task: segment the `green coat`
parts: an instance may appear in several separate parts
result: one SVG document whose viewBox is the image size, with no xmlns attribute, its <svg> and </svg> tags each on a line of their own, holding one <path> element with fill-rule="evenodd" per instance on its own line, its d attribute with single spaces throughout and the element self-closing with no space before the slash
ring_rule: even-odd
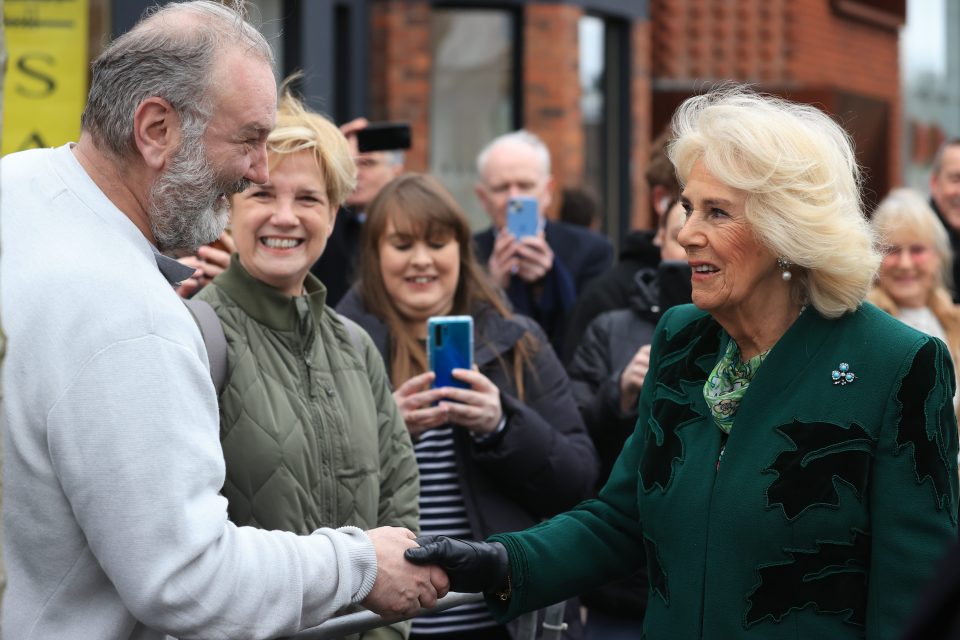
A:
<svg viewBox="0 0 960 640">
<path fill-rule="evenodd" d="M 235 524 L 307 534 L 318 528 L 352 525 L 365 529 L 388 525 L 418 530 L 419 474 L 410 438 L 390 390 L 383 362 L 367 333 L 353 325 L 363 353 L 358 353 L 344 325 L 349 321 L 324 305 L 326 290 L 314 276 L 308 274 L 305 295 L 293 298 L 250 276 L 234 256 L 228 269 L 197 295 L 212 305 L 225 331 L 228 347 L 227 383 L 220 397 L 221 441 L 226 462 L 226 480 L 222 492 L 227 499 L 229 516 Z M 399 637 L 390 627 L 363 635 L 365 639 Z"/>
<path fill-rule="evenodd" d="M 493 536 L 507 546 L 512 564 L 513 596 L 505 603 L 489 600 L 497 615 L 505 619 L 630 573 L 646 551 L 650 589 L 644 629 L 647 640 L 681 640 L 697 638 L 798 639 L 893 638 L 902 626 L 939 556 L 957 536 L 957 427 L 952 405 L 955 377 L 944 343 L 908 328 L 867 303 L 855 313 L 830 321 L 809 307 L 768 354 L 745 395 L 719 465 L 722 438 L 702 397 L 704 382 L 730 338 L 709 315 L 688 304 L 667 312 L 654 334 L 650 369 L 641 396 L 639 421 L 599 497 L 522 533 Z M 844 361 L 856 376 L 850 384 L 834 384 L 831 374 Z"/>
</svg>

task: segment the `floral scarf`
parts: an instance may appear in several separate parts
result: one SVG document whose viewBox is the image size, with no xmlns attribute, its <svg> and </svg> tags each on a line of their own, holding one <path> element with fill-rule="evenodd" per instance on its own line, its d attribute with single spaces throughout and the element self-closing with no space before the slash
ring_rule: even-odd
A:
<svg viewBox="0 0 960 640">
<path fill-rule="evenodd" d="M 762 352 L 746 362 L 741 362 L 740 351 L 735 341 L 731 339 L 725 352 L 708 377 L 703 390 L 704 398 L 718 427 L 726 434 L 730 433 L 738 407 L 752 380 L 769 350 Z"/>
</svg>

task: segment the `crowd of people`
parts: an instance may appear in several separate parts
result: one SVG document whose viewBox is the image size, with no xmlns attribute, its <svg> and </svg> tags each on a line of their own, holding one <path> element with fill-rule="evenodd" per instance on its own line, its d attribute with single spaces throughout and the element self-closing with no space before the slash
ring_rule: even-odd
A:
<svg viewBox="0 0 960 640">
<path fill-rule="evenodd" d="M 937 638 L 957 630 L 958 549 L 930 580 L 958 535 L 958 394 L 953 365 L 960 353 L 960 307 L 955 303 L 960 235 L 960 141 L 950 140 L 936 155 L 929 198 L 908 189 L 893 190 L 873 212 L 863 210 L 855 151 L 844 129 L 818 109 L 729 84 L 685 100 L 655 143 L 646 174 L 658 226 L 629 233 L 618 253 L 598 230 L 597 201 L 586 189 L 566 189 L 559 221 L 547 217 L 556 191 L 547 145 L 527 130 L 504 133 L 478 152 L 475 193 L 491 224 L 474 234 L 462 207 L 436 178 L 405 171 L 402 150 L 360 151 L 356 134 L 370 124 L 362 117 L 338 127 L 274 79 L 270 46 L 236 9 L 211 0 L 191 0 L 158 8 L 96 57 L 79 140 L 61 147 L 15 153 L 0 161 L 2 321 L 9 340 L 2 371 L 4 564 L 10 579 L 3 597 L 2 634 L 10 638 L 271 638 L 289 636 L 362 606 L 383 616 L 385 625 L 359 635 L 362 639 L 511 640 L 518 615 L 566 600 L 564 637 L 570 640 L 725 638 Z M 452 370 L 456 385 L 438 385 L 428 357 L 428 321 L 445 315 L 473 318 L 472 366 Z M 518 238 L 507 220 L 515 198 L 536 203 L 537 231 Z M 485 602 L 425 613 L 450 591 L 484 592 Z"/>
</svg>

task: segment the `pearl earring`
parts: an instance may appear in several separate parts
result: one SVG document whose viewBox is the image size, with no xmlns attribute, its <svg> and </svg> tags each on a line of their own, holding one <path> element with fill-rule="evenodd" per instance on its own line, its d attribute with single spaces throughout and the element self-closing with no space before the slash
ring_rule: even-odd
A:
<svg viewBox="0 0 960 640">
<path fill-rule="evenodd" d="M 777 258 L 777 266 L 783 270 L 781 275 L 782 279 L 786 282 L 790 281 L 792 277 L 791 271 L 789 270 L 792 264 L 784 258 L 780 257 L 781 258 Z"/>
</svg>

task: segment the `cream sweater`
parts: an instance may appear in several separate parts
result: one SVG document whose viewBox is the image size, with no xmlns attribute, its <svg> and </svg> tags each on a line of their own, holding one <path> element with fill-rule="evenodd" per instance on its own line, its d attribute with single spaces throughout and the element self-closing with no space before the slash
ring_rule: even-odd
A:
<svg viewBox="0 0 960 640">
<path fill-rule="evenodd" d="M 148 241 L 90 180 L 67 146 L 9 155 L 0 164 L 2 227 L 0 278 L 3 322 L 9 338 L 3 378 L 5 560 L 10 578 L 3 606 L 3 637 L 17 640 L 65 638 L 84 640 L 177 638 L 237 639 L 288 635 L 320 623 L 337 610 L 366 596 L 377 574 L 372 542 L 357 528 L 321 529 L 309 537 L 235 526 L 227 520 L 226 500 L 218 494 L 224 480 L 224 464 L 218 436 L 218 408 L 199 331 L 162 273 Z"/>
</svg>

